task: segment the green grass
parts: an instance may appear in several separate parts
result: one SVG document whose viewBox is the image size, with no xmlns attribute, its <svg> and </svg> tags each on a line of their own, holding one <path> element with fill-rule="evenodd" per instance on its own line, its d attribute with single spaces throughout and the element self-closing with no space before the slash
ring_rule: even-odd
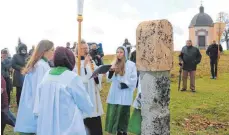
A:
<svg viewBox="0 0 229 135">
<path fill-rule="evenodd" d="M 203 54 L 203 59 L 197 70 L 197 78 L 196 83 L 197 91 L 196 93 L 192 93 L 188 91 L 186 92 L 177 92 L 177 85 L 178 67 L 174 66 L 173 70 L 171 72 L 171 77 L 172 81 L 171 86 L 171 100 L 170 104 L 171 120 L 170 125 L 171 123 L 171 135 L 229 135 L 229 127 L 225 128 L 221 128 L 217 129 L 213 127 L 209 127 L 205 129 L 196 130 L 192 132 L 181 124 L 185 123 L 185 118 L 190 119 L 191 116 L 198 116 L 207 119 L 212 122 L 228 123 L 229 121 L 229 64 L 229 51 L 227 51 L 222 55 L 219 67 L 220 71 L 219 72 L 219 79 L 215 80 L 210 80 L 209 77 L 209 63 L 208 65 L 209 59 Z M 101 92 L 101 96 L 103 104 L 104 111 L 106 112 L 107 107 L 106 100 L 107 95 L 109 90 L 110 84 L 106 83 L 105 78 L 103 81 L 103 89 Z M 5 131 L 5 135 L 13 135 L 12 128 L 8 126 Z M 12 95 L 12 103 L 14 107 L 16 104 L 15 99 L 15 89 Z M 113 60 L 113 56 L 109 56 L 109 58 L 105 58 L 105 63 L 109 63 Z M 103 127 L 104 127 L 106 114 L 102 116 Z M 17 111 L 16 107 L 10 108 L 14 113 Z M 177 65 L 177 60 L 175 59 L 174 65 Z M 174 54 L 174 58 L 176 58 L 178 54 Z"/>
<path fill-rule="evenodd" d="M 223 54 L 229 54 L 229 50 L 227 50 L 223 52 L 225 53 Z"/>
<path fill-rule="evenodd" d="M 229 97 L 228 99 L 229 91 L 229 85 L 228 80 L 229 74 L 227 73 L 226 73 L 222 75 L 221 76 L 219 80 L 211 80 L 207 77 L 201 78 L 196 81 L 197 85 L 197 91 L 196 93 L 186 92 L 179 92 L 176 90 L 177 88 L 176 84 L 172 84 L 171 99 L 170 107 L 171 113 L 171 134 L 174 135 L 183 134 L 185 135 L 189 133 L 188 131 L 184 130 L 185 129 L 181 126 L 179 124 L 184 122 L 184 118 L 188 118 L 190 116 L 194 115 L 198 115 L 206 118 L 212 121 L 224 122 L 225 123 L 229 122 Z M 197 131 L 198 134 L 203 135 L 211 134 L 214 135 L 218 134 L 221 135 L 228 135 L 229 133 L 229 126 L 226 132 L 224 129 L 220 130 L 214 129 L 213 130 L 209 129 L 210 130 Z"/>
</svg>

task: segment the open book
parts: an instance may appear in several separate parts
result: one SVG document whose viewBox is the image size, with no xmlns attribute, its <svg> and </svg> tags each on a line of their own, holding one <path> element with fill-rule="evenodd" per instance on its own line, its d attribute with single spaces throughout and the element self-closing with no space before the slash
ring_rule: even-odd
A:
<svg viewBox="0 0 229 135">
<path fill-rule="evenodd" d="M 103 74 L 107 73 L 110 69 L 112 65 L 100 65 L 93 73 L 91 77 L 90 78 L 90 79 L 94 77 L 99 74 Z"/>
</svg>

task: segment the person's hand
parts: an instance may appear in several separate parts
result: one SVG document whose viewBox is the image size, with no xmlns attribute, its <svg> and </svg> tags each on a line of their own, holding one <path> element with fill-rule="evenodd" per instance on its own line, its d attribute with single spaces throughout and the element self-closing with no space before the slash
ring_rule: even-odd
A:
<svg viewBox="0 0 229 135">
<path fill-rule="evenodd" d="M 100 59 L 102 57 L 99 55 L 95 55 Z"/>
<path fill-rule="evenodd" d="M 114 65 L 116 64 L 113 64 L 110 69 L 110 71 L 115 71 L 115 69 L 118 68 Z"/>
<path fill-rule="evenodd" d="M 1 90 L 1 95 L 3 93 L 4 89 L 2 87 Z"/>
<path fill-rule="evenodd" d="M 179 64 L 181 67 L 183 65 L 183 61 L 180 61 Z"/>
<path fill-rule="evenodd" d="M 98 74 L 96 74 L 95 73 L 94 78 L 96 78 L 100 75 Z"/>
<path fill-rule="evenodd" d="M 85 58 L 84 65 L 85 68 L 86 66 L 91 60 L 90 56 L 88 54 Z"/>
</svg>

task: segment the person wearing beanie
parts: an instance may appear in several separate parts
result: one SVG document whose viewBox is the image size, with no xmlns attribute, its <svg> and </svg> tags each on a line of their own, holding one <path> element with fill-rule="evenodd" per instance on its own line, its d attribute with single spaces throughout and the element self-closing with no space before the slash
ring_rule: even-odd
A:
<svg viewBox="0 0 229 135">
<path fill-rule="evenodd" d="M 127 135 L 128 125 L 130 114 L 130 107 L 132 103 L 133 97 L 133 93 L 136 87 L 137 79 L 137 71 L 135 63 L 129 60 L 128 59 L 128 52 L 126 48 L 127 47 L 122 46 L 117 48 L 116 52 L 116 56 L 115 60 L 112 65 L 107 77 L 108 81 L 112 83 L 111 84 L 109 92 L 107 99 L 107 105 L 108 103 L 107 111 L 105 129 L 109 134 L 126 135 Z"/>
<path fill-rule="evenodd" d="M 34 115 L 33 112 L 34 101 L 36 96 L 37 87 L 39 83 L 41 83 L 42 79 L 44 75 L 50 68 L 50 67 L 47 61 L 53 58 L 54 46 L 53 42 L 52 42 L 48 40 L 41 40 L 38 44 L 33 54 L 27 64 L 21 71 L 21 73 L 25 76 L 24 83 L 23 83 L 21 95 L 20 102 L 18 110 L 16 124 L 14 130 L 15 132 L 19 132 L 19 135 L 33 135 L 36 133 L 37 125 L 37 120 Z"/>
<path fill-rule="evenodd" d="M 64 47 L 57 47 L 55 51 L 53 60 L 54 64 L 54 67 L 48 71 L 46 73 L 37 89 L 37 92 L 34 107 L 33 113 L 37 116 L 37 135 L 86 135 L 86 128 L 83 121 L 83 114 L 92 114 L 93 105 L 83 83 L 80 78 L 76 73 L 72 71 L 75 65 L 75 57 L 71 50 Z"/>
<path fill-rule="evenodd" d="M 17 106 L 19 106 L 20 98 L 23 84 L 24 80 L 24 76 L 21 73 L 21 72 L 23 68 L 26 64 L 26 61 L 28 57 L 27 52 L 27 46 L 25 44 L 21 44 L 19 45 L 18 46 L 18 53 L 14 55 L 13 54 L 12 63 L 12 68 L 14 69 L 13 80 L 13 86 L 16 87 L 16 98 Z"/>
<path fill-rule="evenodd" d="M 86 89 L 90 96 L 90 98 L 93 104 L 93 113 L 89 115 L 84 115 L 84 122 L 85 126 L 89 129 L 90 135 L 102 135 L 102 124 L 101 117 L 104 112 L 103 113 L 103 109 L 100 94 L 101 87 L 102 75 L 100 75 L 90 79 L 90 78 L 92 75 L 92 74 L 97 67 L 95 63 L 89 54 L 89 49 L 88 44 L 84 41 L 82 41 L 81 44 L 80 53 L 79 55 L 81 58 L 80 77 L 82 79 Z M 78 73 L 78 66 L 75 67 L 75 72 Z"/>
</svg>

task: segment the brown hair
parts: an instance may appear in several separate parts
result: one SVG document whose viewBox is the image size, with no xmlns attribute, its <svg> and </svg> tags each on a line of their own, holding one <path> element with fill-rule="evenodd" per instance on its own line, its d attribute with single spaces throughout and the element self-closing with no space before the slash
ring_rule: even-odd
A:
<svg viewBox="0 0 229 135">
<path fill-rule="evenodd" d="M 45 55 L 43 54 L 53 48 L 54 45 L 53 42 L 52 42 L 48 40 L 41 40 L 35 49 L 25 68 L 23 68 L 22 73 L 22 74 L 26 74 L 33 69 L 35 64 Z"/>
<path fill-rule="evenodd" d="M 116 56 L 115 65 L 117 68 L 115 70 L 115 75 L 119 74 L 120 76 L 124 76 L 125 72 L 125 64 L 126 60 L 125 55 L 125 50 L 121 47 L 120 47 L 116 50 L 120 49 L 123 50 L 124 54 L 123 58 L 122 59 L 118 59 Z"/>
</svg>

